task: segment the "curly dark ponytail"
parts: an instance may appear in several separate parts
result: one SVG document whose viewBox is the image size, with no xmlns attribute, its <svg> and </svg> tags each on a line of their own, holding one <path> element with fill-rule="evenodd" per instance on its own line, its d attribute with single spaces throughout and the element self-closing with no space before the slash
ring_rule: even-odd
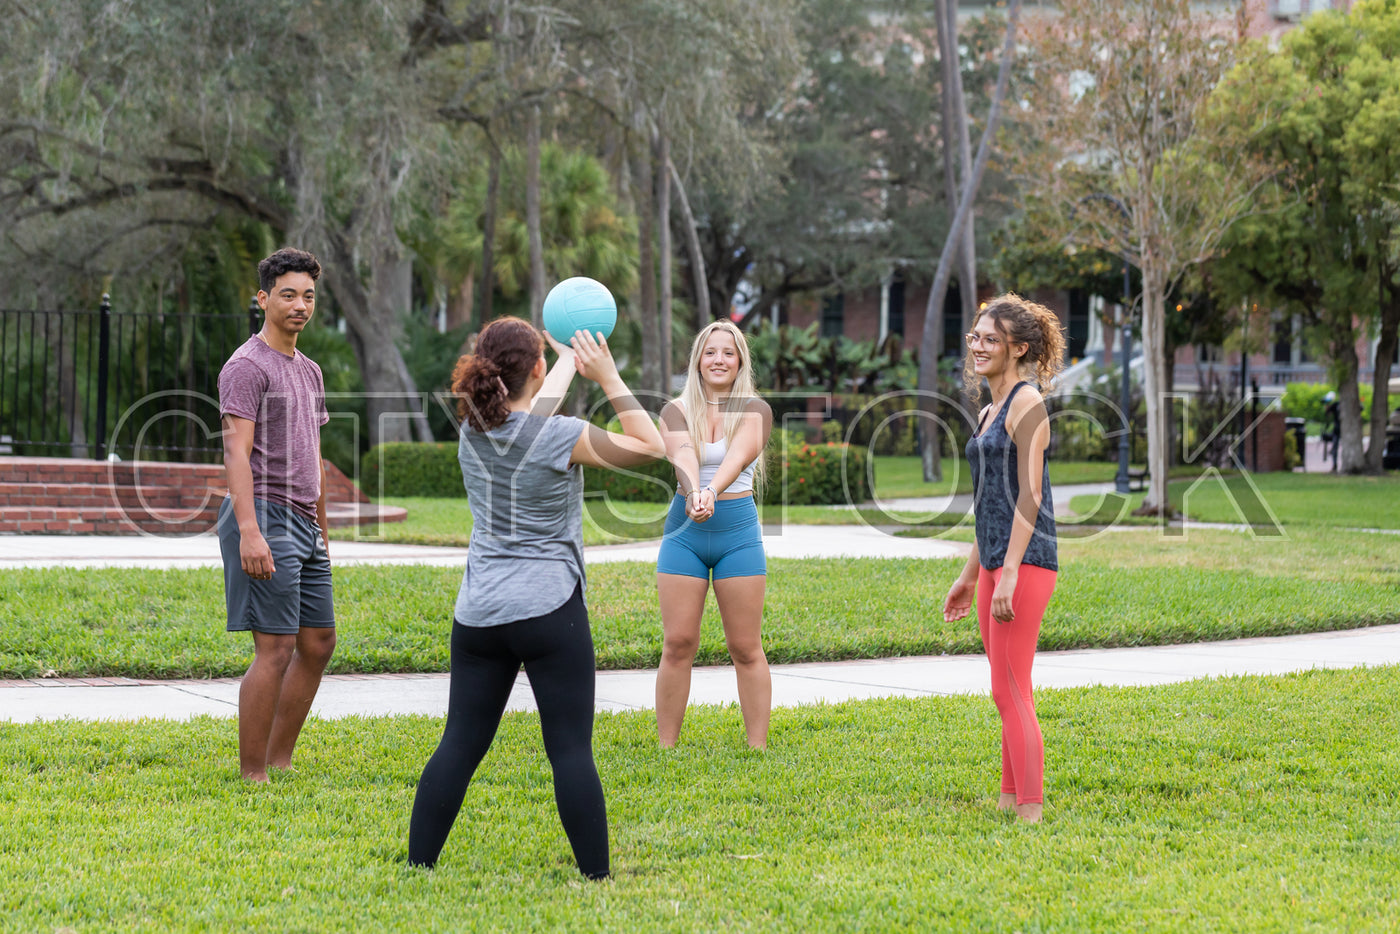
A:
<svg viewBox="0 0 1400 934">
<path fill-rule="evenodd" d="M 509 413 L 508 400 L 519 396 L 534 366 L 543 353 L 543 342 L 538 332 L 526 321 L 513 317 L 502 317 L 491 322 L 477 337 L 473 353 L 464 355 L 458 360 L 452 376 L 451 388 L 458 400 L 458 414 L 475 430 L 488 431 L 504 423 Z"/>
</svg>

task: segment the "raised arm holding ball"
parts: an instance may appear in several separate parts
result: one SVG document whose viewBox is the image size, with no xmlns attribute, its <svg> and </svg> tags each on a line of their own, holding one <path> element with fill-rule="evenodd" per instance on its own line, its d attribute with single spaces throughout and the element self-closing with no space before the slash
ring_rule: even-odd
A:
<svg viewBox="0 0 1400 934">
<path fill-rule="evenodd" d="M 456 818 L 472 775 L 488 751 L 522 663 L 536 698 L 545 748 L 553 771 L 556 805 L 579 869 L 590 880 L 610 875 L 607 810 L 591 747 L 594 710 L 595 659 L 586 604 L 582 538 L 583 464 L 623 469 L 664 455 L 658 428 L 621 379 L 605 339 L 588 330 L 574 333 L 568 345 L 549 337 L 559 360 L 548 369 L 543 352 L 545 341 L 529 323 L 517 318 L 500 318 L 485 327 L 473 351 L 459 360 L 452 381 L 463 420 L 458 453 L 473 519 L 467 563 L 456 604 L 452 629 L 449 706 L 443 738 L 422 772 L 409 825 L 409 862 L 420 866 L 435 866 Z M 555 415 L 576 372 L 599 384 L 617 411 L 623 433 L 612 433 L 576 418 Z"/>
</svg>

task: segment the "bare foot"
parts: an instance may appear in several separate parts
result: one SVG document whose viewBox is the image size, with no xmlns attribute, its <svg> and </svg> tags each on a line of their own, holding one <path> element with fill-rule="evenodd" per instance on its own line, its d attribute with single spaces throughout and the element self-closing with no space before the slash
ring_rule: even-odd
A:
<svg viewBox="0 0 1400 934">
<path fill-rule="evenodd" d="M 264 769 L 263 771 L 243 771 L 241 774 L 242 778 L 248 781 L 256 783 L 266 783 L 270 780 L 267 773 Z"/>
<path fill-rule="evenodd" d="M 1004 791 L 997 796 L 997 811 L 1008 811 L 1016 806 L 1016 795 Z"/>
<path fill-rule="evenodd" d="M 1039 823 L 1042 817 L 1043 805 L 1038 802 L 1029 802 L 1024 804 L 1016 804 L 1015 809 L 1018 819 L 1027 823 Z"/>
</svg>

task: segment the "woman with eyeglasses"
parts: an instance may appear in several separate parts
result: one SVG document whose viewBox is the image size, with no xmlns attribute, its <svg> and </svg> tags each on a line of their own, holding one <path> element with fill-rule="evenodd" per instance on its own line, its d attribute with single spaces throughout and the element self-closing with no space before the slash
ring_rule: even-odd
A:
<svg viewBox="0 0 1400 934">
<path fill-rule="evenodd" d="M 993 698 L 1002 722 L 1002 772 L 998 809 L 1013 810 L 1019 819 L 1035 824 L 1042 816 L 1044 748 L 1032 696 L 1031 673 L 1040 625 L 1055 586 L 1058 565 L 1053 503 L 1045 454 L 1050 438 L 1049 420 L 1042 395 L 1062 368 L 1065 342 L 1058 316 L 1045 307 L 1008 293 L 985 304 L 966 338 L 968 349 L 964 371 L 964 393 L 971 404 L 980 403 L 984 379 L 991 393 L 991 403 L 981 409 L 976 432 L 965 446 L 973 478 L 976 540 L 965 568 L 949 589 L 943 609 L 945 621 L 963 620 L 970 612 L 975 595 L 980 633 L 990 665 Z"/>
</svg>

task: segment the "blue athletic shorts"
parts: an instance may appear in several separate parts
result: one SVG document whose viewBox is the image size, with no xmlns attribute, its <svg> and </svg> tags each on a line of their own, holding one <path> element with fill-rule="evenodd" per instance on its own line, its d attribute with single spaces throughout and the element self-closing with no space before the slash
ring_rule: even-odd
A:
<svg viewBox="0 0 1400 934">
<path fill-rule="evenodd" d="M 657 567 L 658 573 L 682 575 L 706 579 L 720 579 L 735 577 L 766 575 L 766 564 L 756 503 L 752 497 L 715 501 L 715 513 L 703 523 L 694 522 L 686 515 L 684 498 L 676 495 L 667 514 Z"/>
<path fill-rule="evenodd" d="M 230 498 L 226 498 L 220 508 L 217 525 L 224 570 L 228 631 L 254 630 L 270 634 L 296 634 L 301 627 L 330 628 L 335 626 L 331 579 L 331 566 L 317 523 L 282 505 L 259 499 L 253 500 L 257 522 L 269 546 L 274 562 L 274 575 L 268 580 L 251 579 L 242 569 L 240 551 L 241 538 Z"/>
</svg>

